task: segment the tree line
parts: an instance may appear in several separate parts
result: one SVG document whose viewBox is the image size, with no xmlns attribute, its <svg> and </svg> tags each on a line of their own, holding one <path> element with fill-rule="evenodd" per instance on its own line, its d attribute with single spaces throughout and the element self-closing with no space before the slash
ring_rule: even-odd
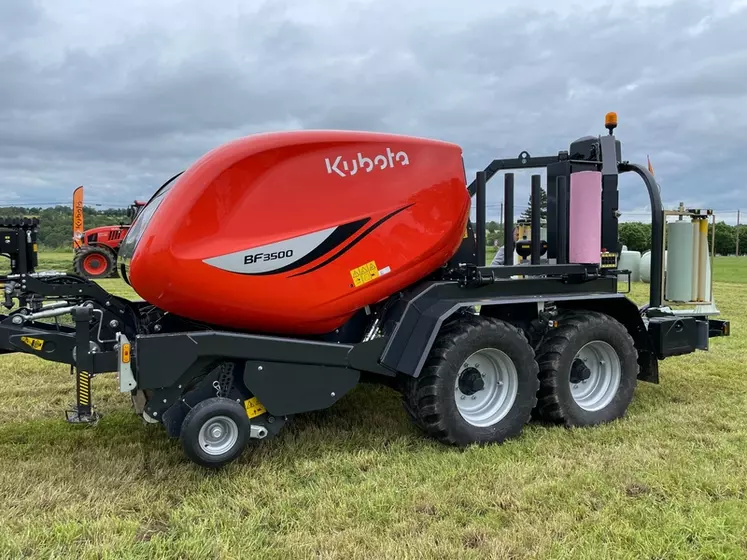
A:
<svg viewBox="0 0 747 560">
<path fill-rule="evenodd" d="M 739 254 L 747 253 L 747 229 L 743 226 L 732 226 L 722 221 L 715 224 L 715 235 L 714 237 L 713 225 L 709 223 L 708 240 L 710 249 L 712 238 L 714 245 L 714 252 L 718 255 L 728 256 L 736 254 L 738 238 L 739 242 Z M 650 224 L 638 222 L 627 222 L 619 224 L 619 237 L 621 242 L 629 248 L 627 250 L 644 252 L 651 249 L 651 228 Z"/>
<path fill-rule="evenodd" d="M 60 205 L 46 208 L 36 207 L 0 207 L 0 217 L 38 217 L 40 221 L 38 238 L 40 249 L 49 250 L 72 249 L 73 231 L 73 217 L 72 206 Z M 83 212 L 84 218 L 84 230 L 106 225 L 128 224 L 127 209 L 98 209 L 84 206 Z"/>
<path fill-rule="evenodd" d="M 741 226 L 737 227 L 718 221 L 715 225 L 715 253 L 719 255 L 736 255 L 737 242 L 737 235 L 739 239 L 739 251 L 741 255 L 747 253 L 747 226 Z M 642 222 L 625 222 L 619 224 L 619 239 L 622 244 L 627 246 L 628 250 L 637 251 L 642 253 L 651 249 L 651 224 Z M 488 246 L 502 246 L 504 241 L 503 226 L 495 221 L 491 221 L 486 224 L 486 241 Z M 713 226 L 709 225 L 708 241 L 710 246 L 713 233 Z"/>
<path fill-rule="evenodd" d="M 39 243 L 42 249 L 53 250 L 72 248 L 72 206 L 60 205 L 46 208 L 34 207 L 0 207 L 0 217 L 25 217 L 31 216 L 40 218 Z M 715 234 L 715 252 L 720 255 L 735 255 L 737 236 L 739 237 L 740 254 L 747 252 L 747 226 L 735 227 L 722 222 L 717 222 Z M 640 222 L 624 222 L 619 225 L 619 236 L 621 243 L 627 246 L 629 250 L 644 252 L 651 249 L 651 224 Z M 84 206 L 84 228 L 88 229 L 99 226 L 125 224 L 129 223 L 125 209 L 98 209 Z M 503 226 L 495 221 L 489 221 L 486 225 L 486 240 L 488 246 L 503 245 Z M 520 218 L 527 219 L 532 215 L 528 207 Z M 713 228 L 709 226 L 709 244 Z M 546 208 L 541 209 L 546 213 Z"/>
<path fill-rule="evenodd" d="M 747 226 L 732 226 L 719 221 L 715 225 L 715 239 L 713 232 L 713 225 L 709 223 L 708 241 L 710 250 L 711 242 L 713 238 L 716 254 L 725 256 L 737 254 L 737 248 L 740 255 L 747 253 Z M 628 250 L 637 251 L 642 253 L 651 249 L 651 225 L 643 222 L 625 222 L 619 224 L 618 234 L 621 244 L 627 246 Z M 488 247 L 497 246 L 502 246 L 504 242 L 503 225 L 491 220 L 486 225 L 486 243 Z M 541 188 L 540 207 L 541 220 L 545 222 L 547 214 L 547 196 L 545 190 Z M 526 208 L 519 218 L 528 222 L 531 218 L 531 212 L 532 202 L 530 196 Z"/>
</svg>

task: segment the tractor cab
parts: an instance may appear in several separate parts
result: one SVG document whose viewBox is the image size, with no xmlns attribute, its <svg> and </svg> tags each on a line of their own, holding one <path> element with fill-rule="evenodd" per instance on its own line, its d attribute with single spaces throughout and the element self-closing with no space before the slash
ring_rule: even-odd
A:
<svg viewBox="0 0 747 560">
<path fill-rule="evenodd" d="M 126 216 L 129 220 L 130 224 L 132 224 L 139 213 L 146 204 L 146 202 L 136 200 L 135 202 L 128 207 Z"/>
</svg>

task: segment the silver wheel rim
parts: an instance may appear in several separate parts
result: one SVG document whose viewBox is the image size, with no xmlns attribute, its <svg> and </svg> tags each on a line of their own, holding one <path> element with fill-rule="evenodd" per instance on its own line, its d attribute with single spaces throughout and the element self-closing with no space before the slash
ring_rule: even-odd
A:
<svg viewBox="0 0 747 560">
<path fill-rule="evenodd" d="M 455 384 L 455 398 L 458 410 L 464 420 L 475 427 L 486 427 L 491 426 L 502 420 L 509 413 L 515 402 L 518 391 L 518 376 L 516 368 L 509 356 L 500 350 L 492 348 L 486 348 L 473 353 L 461 366 Z M 460 381 L 467 370 L 477 370 L 484 384 L 483 388 L 473 393 L 469 391 L 465 393 L 460 387 Z"/>
<path fill-rule="evenodd" d="M 571 379 L 570 384 L 572 396 L 578 406 L 587 411 L 597 411 L 609 405 L 617 393 L 621 379 L 621 363 L 618 355 L 611 345 L 603 341 L 592 341 L 583 346 L 575 356 L 573 362 L 580 359 L 589 371 L 589 378 L 581 381 Z"/>
<path fill-rule="evenodd" d="M 238 439 L 238 427 L 234 420 L 226 416 L 218 416 L 210 419 L 201 426 L 198 436 L 198 441 L 201 449 L 206 453 L 212 456 L 224 454 L 234 446 Z"/>
</svg>

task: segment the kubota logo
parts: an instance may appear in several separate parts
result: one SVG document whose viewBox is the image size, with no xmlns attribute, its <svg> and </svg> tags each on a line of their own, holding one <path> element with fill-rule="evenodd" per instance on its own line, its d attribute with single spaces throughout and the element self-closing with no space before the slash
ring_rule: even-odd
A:
<svg viewBox="0 0 747 560">
<path fill-rule="evenodd" d="M 328 174 L 335 173 L 342 177 L 350 176 L 354 175 L 360 171 L 364 170 L 368 173 L 376 169 L 385 169 L 388 167 L 394 167 L 395 163 L 405 166 L 409 165 L 409 158 L 405 151 L 400 151 L 395 154 L 390 148 L 387 148 L 386 155 L 381 154 L 376 156 L 372 159 L 364 156 L 359 152 L 356 159 L 350 161 L 342 159 L 342 156 L 337 156 L 333 161 L 329 158 L 325 158 L 325 161 Z"/>
</svg>

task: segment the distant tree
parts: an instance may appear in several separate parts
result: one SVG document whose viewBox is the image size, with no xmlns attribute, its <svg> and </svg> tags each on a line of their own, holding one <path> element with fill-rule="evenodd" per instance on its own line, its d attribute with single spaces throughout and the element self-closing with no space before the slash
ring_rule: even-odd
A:
<svg viewBox="0 0 747 560">
<path fill-rule="evenodd" d="M 735 227 L 722 222 L 717 222 L 715 229 L 715 253 L 719 255 L 728 255 L 735 254 L 736 242 L 735 231 Z M 709 251 L 712 232 L 712 228 L 709 228 Z"/>
<path fill-rule="evenodd" d="M 489 231 L 486 236 L 486 245 L 489 247 L 496 246 L 501 246 L 503 243 L 503 236 L 504 238 L 503 231 L 499 228 L 494 231 Z"/>
<path fill-rule="evenodd" d="M 0 207 L 0 216 L 7 217 L 19 217 L 23 216 L 38 217 L 40 221 L 40 229 L 38 239 L 41 247 L 50 249 L 67 248 L 72 249 L 72 206 L 57 206 L 48 208 L 30 207 Z M 100 211 L 91 207 L 84 207 L 84 223 L 85 229 L 106 225 L 117 225 L 121 223 L 128 223 L 125 209 L 106 209 Z"/>
<path fill-rule="evenodd" d="M 486 228 L 488 232 L 497 232 L 500 227 L 498 223 L 494 221 L 490 221 L 486 223 Z"/>
<path fill-rule="evenodd" d="M 626 222 L 620 224 L 618 229 L 620 242 L 627 246 L 628 250 L 633 251 L 645 252 L 651 248 L 651 228 L 649 224 L 638 222 Z"/>
<path fill-rule="evenodd" d="M 546 220 L 547 216 L 547 195 L 544 189 L 540 189 L 540 214 L 541 220 Z M 531 195 L 530 194 L 527 207 L 521 215 L 520 218 L 523 220 L 531 221 L 532 205 Z"/>
</svg>

